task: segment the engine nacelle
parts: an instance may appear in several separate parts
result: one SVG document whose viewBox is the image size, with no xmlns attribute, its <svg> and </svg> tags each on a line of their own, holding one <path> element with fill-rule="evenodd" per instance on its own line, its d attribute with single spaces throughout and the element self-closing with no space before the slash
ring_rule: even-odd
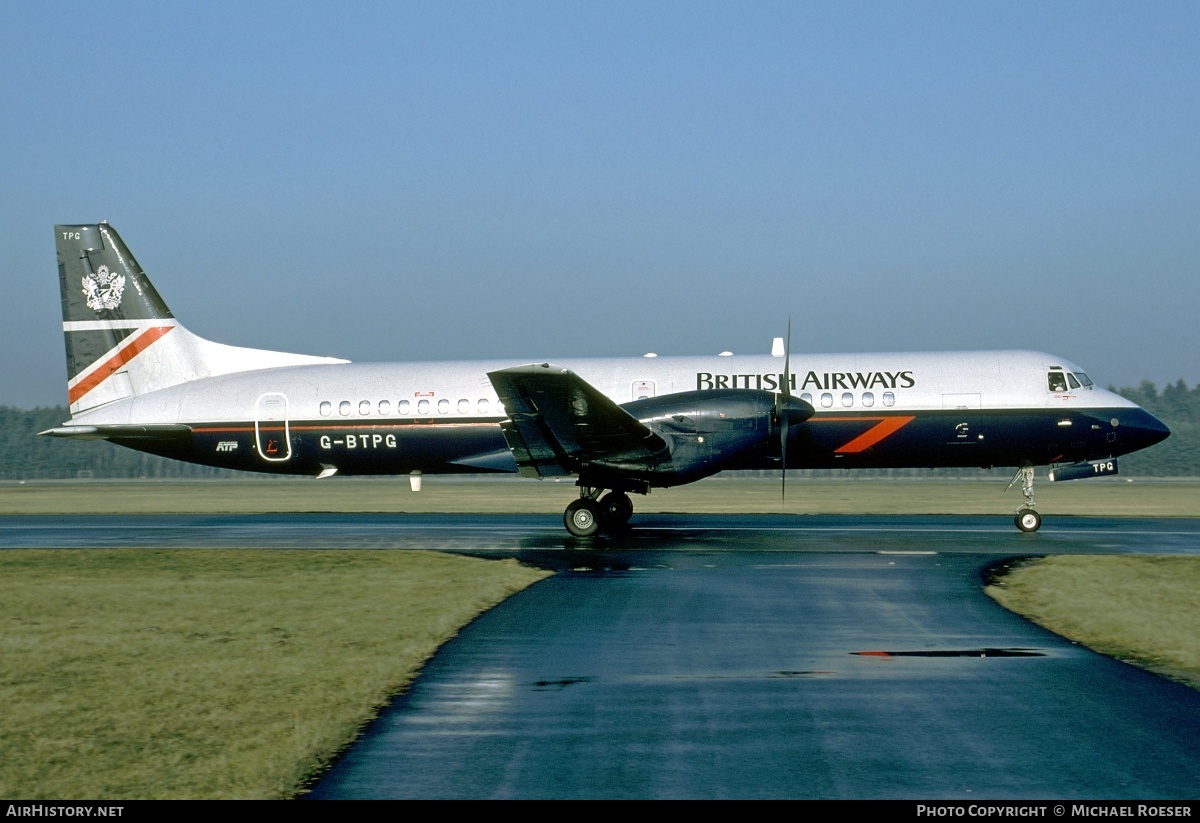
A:
<svg viewBox="0 0 1200 823">
<path fill-rule="evenodd" d="M 772 392 L 746 389 L 717 389 L 685 392 L 645 399 L 622 405 L 624 409 L 661 437 L 667 443 L 667 453 L 652 465 L 610 465 L 605 468 L 634 473 L 655 486 L 669 486 L 687 483 L 748 462 L 780 446 L 780 417 L 786 415 L 789 427 L 807 420 L 814 412 L 812 406 L 797 398 L 788 398 L 779 409 L 780 400 Z"/>
</svg>

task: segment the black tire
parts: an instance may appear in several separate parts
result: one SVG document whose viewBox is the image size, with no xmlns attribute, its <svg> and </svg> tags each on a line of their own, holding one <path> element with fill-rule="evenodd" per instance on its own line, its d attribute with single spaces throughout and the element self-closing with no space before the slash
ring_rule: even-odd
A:
<svg viewBox="0 0 1200 823">
<path fill-rule="evenodd" d="M 613 527 L 623 526 L 628 523 L 633 513 L 633 503 L 627 494 L 613 491 L 603 496 L 599 501 L 604 526 Z"/>
<path fill-rule="evenodd" d="M 601 507 L 597 502 L 589 499 L 577 499 L 567 506 L 564 515 L 564 524 L 569 532 L 576 537 L 590 537 L 595 535 L 601 526 Z"/>
<path fill-rule="evenodd" d="M 1023 532 L 1030 533 L 1038 531 L 1042 523 L 1042 519 L 1039 513 L 1032 509 L 1025 508 L 1018 511 L 1014 519 L 1014 523 L 1019 530 Z"/>
</svg>

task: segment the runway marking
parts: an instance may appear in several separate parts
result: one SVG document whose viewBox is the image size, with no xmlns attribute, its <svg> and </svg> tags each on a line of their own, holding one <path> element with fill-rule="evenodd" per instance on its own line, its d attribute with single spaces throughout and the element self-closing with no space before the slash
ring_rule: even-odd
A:
<svg viewBox="0 0 1200 823">
<path fill-rule="evenodd" d="M 694 526 L 634 526 L 630 527 L 634 532 L 649 531 L 668 531 L 739 532 L 743 531 L 758 532 L 811 532 L 914 533 L 937 534 L 960 533 L 1000 533 L 1020 536 L 1017 531 L 1003 526 L 992 528 L 912 527 L 899 528 L 893 527 L 748 527 L 725 526 L 710 527 Z M 1111 529 L 1060 529 L 1043 527 L 1038 534 L 1059 536 L 1068 535 L 1106 535 L 1111 537 L 1115 532 Z M 1193 536 L 1200 534 L 1200 530 L 1191 531 L 1119 530 L 1118 535 L 1153 536 Z"/>
<path fill-rule="evenodd" d="M 852 532 L 875 533 L 881 532 L 942 533 L 1005 533 L 1013 530 L 1003 527 L 989 528 L 951 528 L 929 527 L 916 528 L 872 527 L 827 527 L 805 526 L 719 526 L 713 527 L 691 526 L 639 526 L 635 525 L 630 528 L 635 531 L 678 531 L 731 532 Z M 1152 534 L 1163 534 L 1163 532 L 1148 532 Z M 1186 532 L 1182 534 L 1194 534 L 1194 532 Z"/>
<path fill-rule="evenodd" d="M 1046 657 L 1045 653 L 1037 650 L 1026 648 L 988 648 L 952 650 L 883 651 L 879 650 L 851 652 L 851 655 L 872 657 L 964 658 L 1027 657 Z"/>
</svg>

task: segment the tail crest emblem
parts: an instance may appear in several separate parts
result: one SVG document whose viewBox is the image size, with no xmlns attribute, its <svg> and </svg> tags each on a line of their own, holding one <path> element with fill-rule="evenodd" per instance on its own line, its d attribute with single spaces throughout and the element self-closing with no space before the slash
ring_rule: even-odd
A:
<svg viewBox="0 0 1200 823">
<path fill-rule="evenodd" d="M 83 277 L 82 284 L 87 306 L 95 311 L 112 310 L 118 307 L 122 298 L 126 280 L 124 275 L 118 273 L 114 275 L 106 265 L 100 265 L 94 273 Z"/>
</svg>

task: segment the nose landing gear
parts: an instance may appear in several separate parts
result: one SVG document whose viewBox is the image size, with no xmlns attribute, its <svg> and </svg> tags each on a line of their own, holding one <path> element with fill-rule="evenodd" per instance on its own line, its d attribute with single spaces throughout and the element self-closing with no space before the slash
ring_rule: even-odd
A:
<svg viewBox="0 0 1200 823">
<path fill-rule="evenodd" d="M 1028 465 L 1020 467 L 1017 472 L 1006 488 L 1006 492 L 1020 480 L 1025 500 L 1023 506 L 1018 509 L 1014 518 L 1014 523 L 1020 531 L 1028 533 L 1036 532 L 1042 524 L 1041 515 L 1034 509 L 1034 484 L 1035 472 L 1033 466 Z"/>
<path fill-rule="evenodd" d="M 1015 515 L 1014 521 L 1017 528 L 1023 532 L 1035 532 L 1040 528 L 1041 522 L 1041 516 L 1037 511 L 1027 508 L 1022 508 Z"/>
</svg>

